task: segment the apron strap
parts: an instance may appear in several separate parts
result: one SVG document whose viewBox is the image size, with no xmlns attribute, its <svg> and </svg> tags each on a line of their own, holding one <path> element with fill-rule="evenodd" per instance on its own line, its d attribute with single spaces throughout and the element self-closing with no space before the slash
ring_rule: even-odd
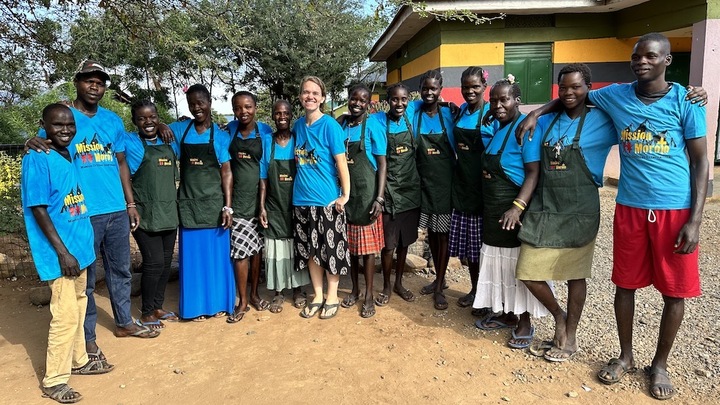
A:
<svg viewBox="0 0 720 405">
<path fill-rule="evenodd" d="M 438 116 L 442 130 L 442 134 L 447 136 L 447 133 L 442 114 L 441 106 L 438 106 Z M 421 110 L 420 110 L 418 115 L 417 132 L 418 136 L 422 134 L 421 129 L 422 114 L 426 114 Z"/>
<path fill-rule="evenodd" d="M 363 113 L 365 114 L 363 118 L 361 126 L 360 145 L 360 152 L 364 151 L 364 146 L 366 129 L 367 113 Z M 350 131 L 348 130 L 348 134 L 345 140 L 345 144 L 346 154 L 348 153 L 350 135 Z M 349 129 L 349 125 L 347 124 L 347 120 L 343 120 L 342 128 L 344 129 L 348 128 Z M 387 126 L 389 129 L 389 122 Z"/>
<path fill-rule="evenodd" d="M 581 114 L 581 118 L 578 124 L 578 125 L 575 136 L 573 139 L 572 144 L 572 148 L 574 149 L 578 149 L 579 147 L 579 142 L 583 126 L 584 126 L 585 119 L 589 108 L 586 105 Z"/>
<path fill-rule="evenodd" d="M 519 118 L 521 114 L 519 112 L 510 125 L 509 129 L 506 134 L 503 142 L 501 146 L 501 147 L 497 153 L 497 155 L 502 155 L 504 151 L 504 149 L 513 130 L 518 121 Z"/>
</svg>

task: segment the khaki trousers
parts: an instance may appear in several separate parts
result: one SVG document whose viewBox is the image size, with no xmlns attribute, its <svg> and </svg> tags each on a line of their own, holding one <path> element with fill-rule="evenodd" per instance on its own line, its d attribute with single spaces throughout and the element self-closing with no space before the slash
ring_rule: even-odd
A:
<svg viewBox="0 0 720 405">
<path fill-rule="evenodd" d="M 87 306 L 86 290 L 87 286 L 87 271 L 83 270 L 78 277 L 72 277 L 62 276 L 48 283 L 52 292 L 50 311 L 52 315 L 49 329 L 45 376 L 42 383 L 43 387 L 51 387 L 68 382 L 71 374 L 71 369 L 81 367 L 89 361 L 86 351 L 83 325 Z"/>
</svg>

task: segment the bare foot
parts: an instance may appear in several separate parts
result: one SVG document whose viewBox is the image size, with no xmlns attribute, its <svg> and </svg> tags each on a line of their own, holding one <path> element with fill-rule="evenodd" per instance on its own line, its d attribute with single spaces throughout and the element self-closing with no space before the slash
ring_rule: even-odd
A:
<svg viewBox="0 0 720 405">
<path fill-rule="evenodd" d="M 554 343 L 555 347 L 561 349 L 565 349 L 565 345 L 567 341 L 566 325 L 567 313 L 563 310 L 560 315 L 554 317 L 555 321 L 555 330 Z"/>
</svg>

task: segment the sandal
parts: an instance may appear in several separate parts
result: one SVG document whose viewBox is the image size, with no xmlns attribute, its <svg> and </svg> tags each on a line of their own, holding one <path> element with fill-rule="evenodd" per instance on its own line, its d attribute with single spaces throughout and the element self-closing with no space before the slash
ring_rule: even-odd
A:
<svg viewBox="0 0 720 405">
<path fill-rule="evenodd" d="M 71 369 L 71 375 L 95 375 L 108 373 L 114 369 L 114 365 L 111 365 L 105 361 L 101 360 L 89 360 L 86 364 L 81 367 Z"/>
<path fill-rule="evenodd" d="M 597 374 L 598 379 L 605 384 L 609 385 L 617 383 L 623 378 L 625 374 L 634 373 L 638 370 L 634 365 L 627 365 L 618 358 L 612 358 Z"/>
<path fill-rule="evenodd" d="M 323 305 L 325 303 L 321 302 L 319 303 L 311 303 L 305 306 L 305 308 L 300 312 L 300 316 L 304 318 L 310 318 L 314 317 Z"/>
<path fill-rule="evenodd" d="M 513 329 L 517 327 L 517 323 L 506 323 L 496 318 L 490 317 L 492 318 L 488 318 L 481 320 L 477 320 L 475 323 L 476 327 L 482 330 L 488 331 L 504 329 Z"/>
<path fill-rule="evenodd" d="M 126 337 L 150 338 L 154 338 L 160 335 L 160 332 L 157 330 L 152 330 L 142 324 L 138 318 L 134 324 L 140 328 L 134 332 L 119 332 L 117 328 L 114 332 L 114 335 L 119 338 Z"/>
<path fill-rule="evenodd" d="M 564 362 L 569 360 L 580 350 L 574 351 L 570 351 L 553 347 L 546 352 L 543 356 L 547 361 L 554 362 Z"/>
<path fill-rule="evenodd" d="M 474 302 L 475 298 L 475 294 L 468 294 L 458 299 L 457 304 L 459 307 L 464 308 L 471 306 Z"/>
<path fill-rule="evenodd" d="M 145 327 L 152 330 L 159 330 L 165 328 L 165 326 L 160 320 L 144 322 L 143 323 L 140 319 L 140 324 Z"/>
<path fill-rule="evenodd" d="M 283 308 L 284 300 L 284 296 L 281 294 L 274 296 L 271 303 L 269 307 L 269 311 L 276 314 L 282 312 Z"/>
<path fill-rule="evenodd" d="M 437 278 L 436 280 L 429 284 L 421 288 L 420 293 L 422 295 L 428 295 L 434 293 L 437 283 Z M 446 282 L 444 280 L 443 283 L 443 290 L 449 288 Z"/>
<path fill-rule="evenodd" d="M 160 316 L 156 316 L 158 319 L 163 321 L 170 322 L 177 322 L 179 321 L 179 317 L 174 312 L 170 311 L 169 311 Z M 165 311 L 163 310 L 159 310 L 163 312 Z"/>
<path fill-rule="evenodd" d="M 387 295 L 383 293 L 379 293 L 377 297 L 374 300 L 374 304 L 378 306 L 382 307 L 388 304 L 390 299 L 389 295 Z M 367 317 L 372 316 L 371 314 Z M 373 315 L 374 313 L 374 308 L 373 310 Z M 363 307 L 364 309 L 364 304 Z"/>
<path fill-rule="evenodd" d="M 208 318 L 206 316 L 202 315 L 191 319 L 193 322 L 203 322 L 207 320 Z"/>
<path fill-rule="evenodd" d="M 293 306 L 296 308 L 300 309 L 304 308 L 307 304 L 307 295 L 305 291 L 301 293 L 293 296 Z"/>
<path fill-rule="evenodd" d="M 544 357 L 547 352 L 554 347 L 554 342 L 551 340 L 545 340 L 543 341 L 534 343 L 530 345 L 528 349 L 529 353 L 537 357 Z"/>
<path fill-rule="evenodd" d="M 232 314 L 227 317 L 226 322 L 230 324 L 233 324 L 238 322 L 242 320 L 245 314 L 249 311 L 249 307 L 246 306 L 244 310 L 237 310 Z"/>
<path fill-rule="evenodd" d="M 364 318 L 369 318 L 375 315 L 376 313 L 375 305 L 373 303 L 367 304 L 363 303 L 361 313 L 361 317 Z M 374 301 L 377 303 L 377 300 Z"/>
<path fill-rule="evenodd" d="M 42 387 L 43 397 L 49 398 L 63 404 L 74 403 L 79 401 L 84 397 L 79 393 L 77 392 L 68 385 L 66 384 L 61 384 L 51 387 Z"/>
<path fill-rule="evenodd" d="M 472 316 L 480 318 L 484 318 L 493 313 L 492 309 L 489 307 L 485 307 L 483 308 L 473 308 L 471 312 Z"/>
<path fill-rule="evenodd" d="M 323 304 L 322 312 L 319 316 L 319 318 L 325 320 L 330 319 L 334 317 L 338 314 L 339 310 L 340 303 L 335 303 L 337 304 Z M 334 310 L 331 315 L 327 315 L 327 314 L 330 310 Z"/>
<path fill-rule="evenodd" d="M 444 293 L 440 292 L 441 293 L 434 293 L 434 308 L 437 310 L 446 310 L 448 307 L 448 303 L 445 297 Z"/>
<path fill-rule="evenodd" d="M 343 308 L 349 308 L 353 307 L 356 303 L 358 299 L 358 296 L 351 293 L 352 294 L 349 294 L 344 298 L 340 304 Z"/>
<path fill-rule="evenodd" d="M 250 301 L 250 305 L 257 311 L 264 311 L 268 309 L 270 304 L 269 302 L 264 300 L 265 299 L 259 299 L 261 300 L 255 303 L 251 302 Z"/>
<path fill-rule="evenodd" d="M 213 318 L 220 318 L 228 316 L 228 312 L 224 311 L 220 311 L 213 315 Z"/>
<path fill-rule="evenodd" d="M 653 398 L 660 400 L 666 400 L 671 398 L 677 393 L 670 381 L 669 376 L 667 371 L 656 367 L 648 366 L 644 370 L 649 377 L 651 382 L 650 389 L 650 393 Z M 662 377 L 669 382 L 658 382 L 657 376 Z M 655 379 L 655 383 L 653 383 L 653 379 Z"/>
<path fill-rule="evenodd" d="M 415 301 L 415 297 L 413 293 L 409 290 L 406 288 L 402 287 L 402 289 L 396 287 L 392 290 L 397 294 L 398 294 L 401 298 L 407 302 L 411 302 Z"/>
<path fill-rule="evenodd" d="M 102 361 L 106 362 L 106 358 L 104 354 L 98 346 L 96 351 L 92 353 L 87 353 L 89 360 L 93 360 Z"/>
<path fill-rule="evenodd" d="M 510 348 L 515 349 L 524 349 L 529 347 L 534 337 L 535 333 L 535 327 L 531 325 L 530 331 L 528 335 L 521 336 L 516 334 L 516 329 L 511 330 L 511 334 L 512 338 L 508 340 L 507 344 Z"/>
</svg>

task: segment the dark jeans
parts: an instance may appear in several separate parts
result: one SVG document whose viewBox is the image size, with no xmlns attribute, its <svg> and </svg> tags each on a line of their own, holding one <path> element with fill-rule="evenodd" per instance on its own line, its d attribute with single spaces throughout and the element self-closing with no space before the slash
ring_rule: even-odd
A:
<svg viewBox="0 0 720 405">
<path fill-rule="evenodd" d="M 141 229 L 137 229 L 133 234 L 142 256 L 142 277 L 141 281 L 142 299 L 142 306 L 141 311 L 143 316 L 152 314 L 154 310 L 163 308 L 165 290 L 170 273 L 172 259 L 177 233 L 177 229 L 157 232 L 147 232 Z"/>
<path fill-rule="evenodd" d="M 130 296 L 131 288 L 130 253 L 129 232 L 130 234 L 129 219 L 125 210 L 112 213 L 98 215 L 90 217 L 94 232 L 94 246 L 97 257 L 102 256 L 103 265 L 105 272 L 105 280 L 108 290 L 115 323 L 119 327 L 126 327 L 132 323 Z M 87 268 L 87 288 L 86 292 L 88 299 L 87 311 L 84 323 L 85 338 L 88 343 L 96 340 L 95 328 L 97 321 L 97 309 L 93 293 L 95 289 L 96 277 L 96 261 Z"/>
</svg>

